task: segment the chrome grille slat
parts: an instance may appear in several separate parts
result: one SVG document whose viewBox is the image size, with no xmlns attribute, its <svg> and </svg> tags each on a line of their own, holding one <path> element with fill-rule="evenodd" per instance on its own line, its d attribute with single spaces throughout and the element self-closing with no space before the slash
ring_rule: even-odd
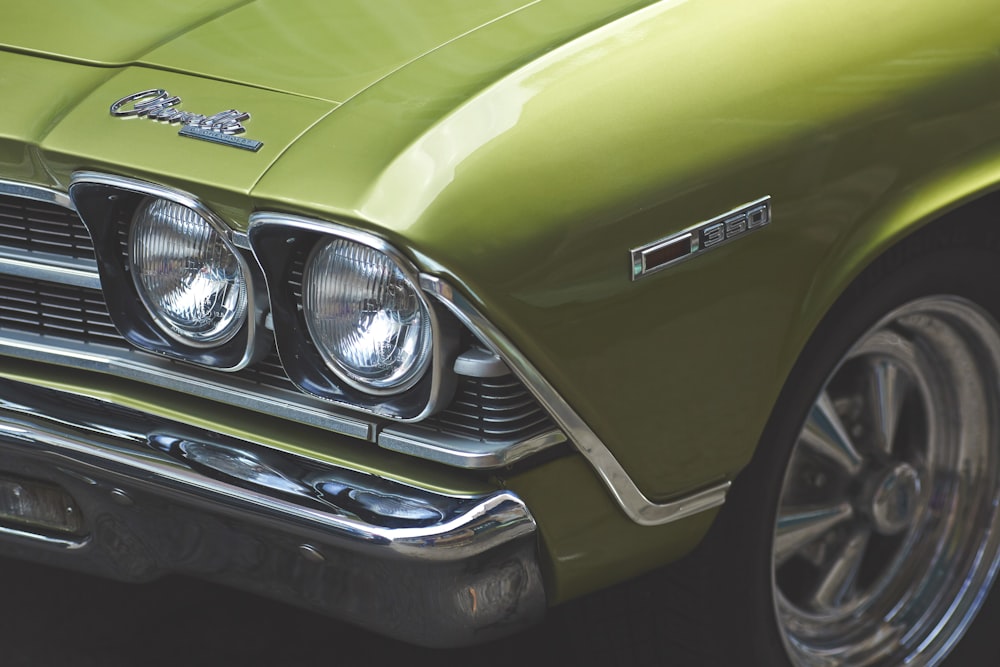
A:
<svg viewBox="0 0 1000 667">
<path fill-rule="evenodd" d="M 13 198 L 6 198 L 0 205 L 0 245 L 30 252 L 40 250 L 76 258 L 93 256 L 93 246 L 88 232 L 74 211 L 57 206 L 38 203 L 23 203 Z"/>
<path fill-rule="evenodd" d="M 25 330 L 44 335 L 61 331 L 75 334 L 96 332 L 118 338 L 118 334 L 104 310 L 96 308 L 92 296 L 84 294 L 81 288 L 40 283 L 19 278 L 4 276 L 0 285 L 0 329 L 10 326 L 20 330 Z M 16 324 L 25 325 L 20 328 Z"/>
<path fill-rule="evenodd" d="M 447 409 L 421 422 L 420 427 L 446 435 L 460 435 L 482 441 L 527 439 L 553 429 L 551 421 L 524 387 L 510 376 L 485 380 L 472 378 L 462 378 L 455 394 L 459 397 Z"/>
</svg>

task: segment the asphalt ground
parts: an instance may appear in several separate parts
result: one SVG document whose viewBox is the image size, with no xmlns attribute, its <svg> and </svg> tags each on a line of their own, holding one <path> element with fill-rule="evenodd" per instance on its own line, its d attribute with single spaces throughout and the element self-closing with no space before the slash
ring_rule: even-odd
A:
<svg viewBox="0 0 1000 667">
<path fill-rule="evenodd" d="M 543 625 L 515 637 L 486 646 L 449 651 L 432 651 L 408 646 L 323 617 L 225 588 L 182 577 L 169 577 L 150 584 L 125 584 L 0 558 L 0 667 L 101 667 L 233 665 L 368 667 L 432 664 L 441 667 L 500 665 L 519 667 L 537 665 L 581 667 L 636 664 L 620 652 L 621 641 L 656 641 L 669 646 L 673 627 L 637 628 L 635 638 L 602 636 L 600 626 L 584 628 L 577 607 L 556 608 Z M 971 631 L 946 663 L 947 667 L 994 667 L 1000 664 L 1000 594 L 990 596 Z M 652 664 L 685 667 L 688 661 L 668 650 Z M 634 603 L 658 608 L 662 601 L 653 593 Z"/>
</svg>

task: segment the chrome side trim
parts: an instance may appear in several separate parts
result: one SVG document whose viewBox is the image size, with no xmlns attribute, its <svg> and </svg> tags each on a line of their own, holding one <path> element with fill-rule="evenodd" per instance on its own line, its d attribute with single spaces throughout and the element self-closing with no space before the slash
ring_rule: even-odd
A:
<svg viewBox="0 0 1000 667">
<path fill-rule="evenodd" d="M 84 259 L 75 259 L 51 253 L 18 251 L 0 248 L 0 274 L 85 288 L 99 290 L 101 286 L 100 279 L 95 262 Z"/>
<path fill-rule="evenodd" d="M 415 433 L 406 433 L 387 428 L 379 433 L 377 440 L 379 446 L 394 451 L 468 469 L 493 469 L 510 465 L 531 455 L 567 441 L 566 434 L 557 430 L 549 431 L 523 441 L 501 442 L 479 442 L 451 437 L 437 433 L 429 434 L 425 437 Z"/>
<path fill-rule="evenodd" d="M 67 193 L 51 188 L 0 179 L 0 195 L 6 195 L 53 204 L 76 211 Z"/>
<path fill-rule="evenodd" d="M 723 504 L 731 482 L 724 482 L 669 502 L 656 503 L 646 497 L 606 446 L 581 418 L 502 332 L 498 329 L 464 296 L 438 277 L 422 274 L 420 278 L 421 287 L 435 296 L 500 356 L 564 431 L 577 448 L 590 463 L 628 517 L 639 525 L 661 525 L 687 517 Z"/>
<path fill-rule="evenodd" d="M 80 171 L 73 174 L 71 178 L 70 187 L 80 184 L 100 185 L 142 194 L 171 201 L 191 209 L 207 221 L 218 232 L 224 243 L 236 258 L 247 287 L 247 339 L 241 360 L 231 367 L 217 369 L 231 372 L 243 369 L 250 363 L 257 348 L 257 328 L 262 324 L 264 305 L 259 303 L 252 269 L 244 256 L 238 249 L 232 238 L 232 229 L 220 218 L 193 195 L 186 192 L 130 178 L 96 172 Z M 150 314 L 166 335 L 178 340 L 177 336 L 169 331 L 169 327 L 159 324 L 157 314 L 150 308 Z M 186 344 L 191 345 L 190 340 Z"/>
</svg>

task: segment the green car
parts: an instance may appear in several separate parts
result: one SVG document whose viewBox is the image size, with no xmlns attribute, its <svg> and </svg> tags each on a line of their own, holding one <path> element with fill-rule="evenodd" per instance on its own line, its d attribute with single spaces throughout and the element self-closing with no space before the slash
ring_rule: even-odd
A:
<svg viewBox="0 0 1000 667">
<path fill-rule="evenodd" d="M 548 609 L 672 563 L 697 605 L 672 597 L 725 645 L 702 647 L 728 665 L 934 665 L 945 659 L 979 610 L 1000 562 L 1000 16 L 996 0 L 819 3 L 790 0 L 336 0 L 163 2 L 10 0 L 0 29 L 0 554 L 138 583 L 172 571 L 217 581 L 313 609 L 399 639 L 429 646 L 459 646 L 501 638 L 538 622 Z"/>
</svg>

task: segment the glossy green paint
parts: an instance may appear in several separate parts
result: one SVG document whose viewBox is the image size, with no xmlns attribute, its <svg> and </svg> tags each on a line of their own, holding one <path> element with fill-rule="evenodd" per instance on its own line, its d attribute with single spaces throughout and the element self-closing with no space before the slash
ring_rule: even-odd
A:
<svg viewBox="0 0 1000 667">
<path fill-rule="evenodd" d="M 60 57 L 142 66 L 92 68 L 0 52 L 0 93 L 23 104 L 0 105 L 0 177 L 65 185 L 73 170 L 98 168 L 194 191 L 238 228 L 253 209 L 289 211 L 357 225 L 385 236 L 424 268 L 459 286 L 509 336 L 599 435 L 649 496 L 664 499 L 736 474 L 751 455 L 788 370 L 830 304 L 873 257 L 911 230 L 1000 185 L 1000 15 L 993 0 L 807 3 L 790 0 L 729 1 L 555 0 L 471 4 L 455 16 L 438 17 L 435 3 L 412 1 L 384 5 L 416 11 L 412 36 L 363 3 L 341 3 L 337 11 L 353 11 L 358 33 L 342 43 L 323 43 L 325 16 L 311 29 L 301 11 L 275 31 L 305 31 L 301 48 L 286 43 L 270 59 L 259 32 L 279 3 L 221 4 L 195 21 L 183 11 L 117 50 L 70 39 Z M 628 522 L 580 458 L 572 456 L 499 479 L 526 499 L 539 520 L 555 599 L 563 599 L 677 556 L 700 537 L 712 513 L 662 528 L 641 528 Z M 773 196 L 774 224 L 737 242 L 639 282 L 629 281 L 628 251 L 764 195 Z M 110 118 L 106 108 L 118 97 L 152 86 L 183 96 L 185 109 L 206 113 L 234 107 L 253 113 L 246 136 L 266 142 L 257 155 L 177 137 L 174 126 Z M 301 429 L 284 435 L 271 419 L 258 416 L 251 427 L 270 423 L 274 442 L 444 489 L 475 488 L 482 480 L 459 473 L 431 483 L 433 466 Z M 260 51 L 233 43 L 230 56 L 204 63 L 213 40 L 225 39 L 229 19 Z M 45 51 L 46 35 L 0 28 L 0 42 Z M 115 381 L 80 378 L 76 388 L 123 393 Z M 233 430 L 230 418 L 206 414 L 204 424 Z M 344 60 L 323 79 L 325 57 Z M 206 79 L 167 71 L 191 67 Z M 58 109 L 39 103 L 57 93 Z"/>
<path fill-rule="evenodd" d="M 971 0 L 955 5 L 907 2 L 812 4 L 779 0 L 740 5 L 719 0 L 659 3 L 537 57 L 470 95 L 466 86 L 489 78 L 486 68 L 458 77 L 450 63 L 512 62 L 496 44 L 525 43 L 557 3 L 541 3 L 440 49 L 345 104 L 289 151 L 253 191 L 261 206 L 317 211 L 375 229 L 472 295 L 598 433 L 648 495 L 663 499 L 735 474 L 749 458 L 788 370 L 820 317 L 849 280 L 891 239 L 1000 179 L 1000 171 L 982 174 L 983 154 L 1000 155 L 999 16 L 992 1 Z M 774 197 L 774 222 L 768 229 L 640 282 L 629 282 L 628 250 L 768 194 Z M 891 216 L 917 185 L 948 180 L 943 200 L 919 217 Z M 858 28 L 879 25 L 877 40 Z M 400 124 L 399 99 L 410 101 Z"/>
<path fill-rule="evenodd" d="M 170 41 L 142 57 L 143 63 L 215 78 L 341 102 L 431 50 L 504 15 L 536 0 L 492 0 L 486 3 L 463 0 L 341 0 L 332 3 L 327 0 L 257 0 Z"/>
<path fill-rule="evenodd" d="M 134 2 L 130 0 L 100 0 L 82 5 L 71 0 L 31 0 L 27 2 L 14 1 L 5 3 L 0 29 L 0 45 L 27 53 L 94 64 L 121 65 L 131 63 L 156 46 L 201 24 L 244 4 L 248 0 L 200 0 L 196 3 L 167 0 L 150 0 L 146 2 Z"/>
<path fill-rule="evenodd" d="M 38 141 L 62 120 L 78 99 L 100 84 L 109 75 L 106 71 L 82 66 L 63 64 L 0 51 L 0 99 L 7 103 L 0 103 L 0 178 L 47 185 L 53 185 L 52 180 L 37 150 Z"/>
<path fill-rule="evenodd" d="M 658 526 L 640 526 L 629 519 L 608 498 L 606 490 L 582 457 L 564 457 L 518 474 L 506 480 L 506 486 L 525 501 L 536 519 L 543 547 L 543 567 L 549 604 L 556 604 L 626 580 L 681 557 L 697 544 L 707 531 L 718 510 L 710 510 L 682 520 Z"/>
<path fill-rule="evenodd" d="M 83 13 L 72 0 L 46 0 L 20 4 L 5 14 L 0 30 L 0 44 L 26 52 L 63 58 L 84 63 L 118 66 L 135 64 L 333 101 L 344 101 L 366 87 L 447 42 L 539 0 L 492 0 L 488 2 L 468 2 L 464 0 L 383 0 L 375 3 L 364 0 L 297 0 L 291 3 L 278 0 L 218 0 L 206 3 L 109 0 L 91 3 Z"/>
<path fill-rule="evenodd" d="M 495 82 L 507 79 L 528 63 L 622 15 L 648 4 L 650 0 L 544 0 L 439 48 L 364 91 L 339 108 L 335 119 L 318 125 L 282 159 L 254 189 L 260 207 L 274 205 L 341 218 L 358 218 L 358 224 L 406 242 L 401 228 L 411 224 L 423 211 L 412 210 L 414 197 L 426 192 L 432 197 L 456 177 L 451 167 L 458 161 L 481 148 L 481 141 L 517 123 L 518 102 L 499 97 L 495 109 L 474 109 L 472 114 L 463 110 L 476 103 Z M 386 191 L 380 175 L 398 160 L 412 165 L 409 181 L 396 193 Z M 381 210 L 363 210 L 379 200 L 396 203 L 397 212 L 380 216 Z M 427 133 L 442 135 L 434 152 L 425 151 Z"/>
<path fill-rule="evenodd" d="M 68 25 L 52 25 L 43 33 L 8 30 L 2 41 L 14 44 L 13 51 L 0 51 L 0 94 L 23 102 L 1 108 L 3 178 L 65 189 L 74 171 L 96 170 L 160 183 L 194 193 L 236 228 L 244 228 L 252 205 L 247 193 L 289 145 L 338 106 L 334 103 L 314 97 L 281 93 L 257 82 L 246 86 L 142 66 L 110 66 L 140 56 L 144 45 L 185 31 L 198 21 L 178 21 L 178 25 L 162 24 L 163 36 L 141 35 L 124 50 L 81 50 L 84 44 L 96 47 L 108 41 L 109 34 L 93 33 L 110 27 L 87 23 L 85 16 L 76 29 L 88 39 L 65 41 L 58 60 L 31 57 L 29 46 L 43 52 L 44 40 L 74 30 Z M 417 485 L 458 494 L 481 493 L 497 487 L 484 476 L 445 468 L 381 450 L 370 444 L 299 426 L 286 426 L 279 420 L 155 390 L 145 390 L 128 381 L 7 360 L 4 371 L 8 376 L 114 401 L 169 418 L 175 418 L 238 437 L 242 437 Z M 141 119 L 114 119 L 107 110 L 113 101 L 125 95 L 150 88 L 164 88 L 183 97 L 181 109 L 209 114 L 233 107 L 253 112 L 246 136 L 265 142 L 260 152 L 251 153 L 177 137 L 177 127 Z M 598 487 L 599 503 L 608 500 Z M 496 3 L 493 12 L 509 5 Z M 405 42 L 408 34 L 401 32 L 398 39 Z M 86 64 L 90 59 L 108 66 Z M 37 15 L 23 24 L 39 22 Z M 576 25 L 570 35 L 585 29 Z"/>
</svg>

